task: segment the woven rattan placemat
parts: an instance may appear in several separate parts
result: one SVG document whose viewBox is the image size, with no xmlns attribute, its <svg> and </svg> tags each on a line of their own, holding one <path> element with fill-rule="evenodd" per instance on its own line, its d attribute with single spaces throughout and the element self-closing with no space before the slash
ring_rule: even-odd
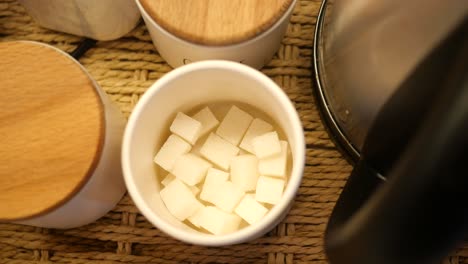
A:
<svg viewBox="0 0 468 264">
<path fill-rule="evenodd" d="M 276 56 L 262 71 L 280 85 L 287 93 L 296 106 L 304 126 L 307 145 L 307 158 L 303 181 L 292 209 L 284 221 L 262 238 L 244 244 L 218 248 L 211 248 L 184 244 L 166 236 L 145 220 L 127 195 L 122 199 L 116 208 L 94 223 L 80 228 L 65 230 L 54 230 L 10 224 L 0 224 L 0 263 L 125 263 L 320 263 L 327 263 L 322 242 L 325 225 L 337 198 L 352 168 L 343 158 L 329 138 L 320 120 L 312 95 L 311 57 L 314 25 L 320 4 L 319 0 L 300 0 L 294 11 L 288 31 Z M 98 43 L 82 57 L 80 61 L 127 117 L 139 98 L 152 83 L 171 69 L 155 50 L 145 26 L 141 23 L 137 28 L 119 40 Z M 32 40 L 47 43 L 68 52 L 72 51 L 82 38 L 41 28 L 27 15 L 22 7 L 14 0 L 0 0 L 0 41 L 15 40 Z M 468 263 L 468 246 L 457 250 L 443 262 L 450 264 Z M 446 217 L 457 217 L 454 213 Z"/>
</svg>

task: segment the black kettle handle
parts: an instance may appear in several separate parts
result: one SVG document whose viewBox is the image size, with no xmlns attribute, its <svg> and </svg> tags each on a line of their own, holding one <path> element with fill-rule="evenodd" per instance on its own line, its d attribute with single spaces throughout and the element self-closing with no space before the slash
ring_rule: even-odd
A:
<svg viewBox="0 0 468 264">
<path fill-rule="evenodd" d="M 367 136 L 361 159 L 353 171 L 336 205 L 328 224 L 325 239 L 325 250 L 332 264 L 377 264 L 434 263 L 442 258 L 454 247 L 468 235 L 468 43 L 468 24 L 466 19 L 455 31 L 429 55 L 383 107 Z M 382 175 L 386 176 L 386 181 L 381 180 Z"/>
</svg>

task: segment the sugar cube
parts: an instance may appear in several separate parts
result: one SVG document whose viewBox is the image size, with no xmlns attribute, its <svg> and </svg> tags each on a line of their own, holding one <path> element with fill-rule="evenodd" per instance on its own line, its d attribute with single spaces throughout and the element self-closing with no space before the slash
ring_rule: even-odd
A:
<svg viewBox="0 0 468 264">
<path fill-rule="evenodd" d="M 188 153 L 191 149 L 191 145 L 178 136 L 176 135 L 170 135 L 166 141 L 155 156 L 154 161 L 157 164 L 167 171 L 171 171 L 173 167 L 176 160 L 182 155 Z"/>
<path fill-rule="evenodd" d="M 170 213 L 180 221 L 184 221 L 186 218 L 191 216 L 200 208 L 201 204 L 195 197 L 189 187 L 179 180 L 178 179 L 174 179 L 163 189 L 160 191 L 160 195 L 163 201 Z"/>
<path fill-rule="evenodd" d="M 281 199 L 285 182 L 285 181 L 281 179 L 264 176 L 260 176 L 258 180 L 256 189 L 255 198 L 257 201 L 266 203 L 271 204 L 277 204 Z"/>
<path fill-rule="evenodd" d="M 232 212 L 244 195 L 244 191 L 230 181 L 226 181 L 219 184 L 217 190 L 210 191 L 213 195 L 211 203 L 212 203 L 221 209 L 227 212 Z"/>
<path fill-rule="evenodd" d="M 273 131 L 273 126 L 261 119 L 257 118 L 255 118 L 250 125 L 242 140 L 239 147 L 251 153 L 254 153 L 253 147 L 251 143 L 252 139 L 258 136 L 265 134 L 265 133 Z"/>
<path fill-rule="evenodd" d="M 226 172 L 215 168 L 210 168 L 208 171 L 206 181 L 205 179 L 205 183 L 215 181 L 225 181 L 229 180 L 229 173 Z"/>
<path fill-rule="evenodd" d="M 175 119 L 174 120 L 170 127 L 170 131 L 175 134 L 186 140 L 188 142 L 193 145 L 198 138 L 200 132 L 202 128 L 202 124 L 198 121 L 188 116 L 181 112 L 178 112 Z"/>
<path fill-rule="evenodd" d="M 197 211 L 192 215 L 187 218 L 188 221 L 198 228 L 200 228 L 200 224 L 202 220 L 202 211 L 204 210 L 205 206 L 201 204 L 201 205 Z"/>
<path fill-rule="evenodd" d="M 234 157 L 231 163 L 230 169 L 231 175 L 231 181 L 245 191 L 255 190 L 258 178 L 258 160 L 256 156 L 250 154 L 246 155 L 241 155 Z"/>
<path fill-rule="evenodd" d="M 228 181 L 229 177 L 229 174 L 223 171 L 214 168 L 210 168 L 207 173 L 200 195 L 200 199 L 205 200 L 203 201 L 211 202 L 215 200 L 219 187 L 223 182 Z"/>
<path fill-rule="evenodd" d="M 218 128 L 216 132 L 219 136 L 227 141 L 232 144 L 237 146 L 241 140 L 253 119 L 254 118 L 247 113 L 235 106 L 232 106 L 222 121 Z"/>
<path fill-rule="evenodd" d="M 189 186 L 193 186 L 197 184 L 203 180 L 207 173 L 208 169 L 212 167 L 211 163 L 194 154 L 189 153 L 181 156 L 177 159 L 171 172 L 174 176 L 181 180 Z"/>
<path fill-rule="evenodd" d="M 281 146 L 279 140 L 278 135 L 274 130 L 273 132 L 269 132 L 259 136 L 253 138 L 251 142 L 254 150 L 255 155 L 260 159 L 275 155 L 281 152 Z"/>
<path fill-rule="evenodd" d="M 175 176 L 169 173 L 161 182 L 163 186 L 167 186 L 170 182 L 176 178 Z"/>
<path fill-rule="evenodd" d="M 197 155 L 201 156 L 201 155 L 200 151 L 202 147 L 206 141 L 208 135 L 204 135 L 206 136 L 199 137 L 195 144 L 193 145 L 191 150 L 190 152 Z"/>
<path fill-rule="evenodd" d="M 198 137 L 202 137 L 213 130 L 216 126 L 218 126 L 219 122 L 209 108 L 210 107 L 205 107 L 194 115 L 193 114 L 192 118 L 200 122 L 202 126 L 201 130 Z"/>
<path fill-rule="evenodd" d="M 199 222 L 200 226 L 213 234 L 218 235 L 222 235 L 234 232 L 239 228 L 240 223 L 242 219 L 238 216 L 234 214 L 225 212 L 213 206 L 207 206 L 202 209 L 200 218 Z"/>
<path fill-rule="evenodd" d="M 238 154 L 239 148 L 235 146 L 213 133 L 211 133 L 200 150 L 201 155 L 221 168 L 228 171 L 232 158 Z"/>
<path fill-rule="evenodd" d="M 200 192 L 200 189 L 196 186 L 189 186 L 190 189 L 195 196 Z"/>
<path fill-rule="evenodd" d="M 242 149 L 240 149 L 239 154 L 239 155 L 243 155 L 250 154 L 250 153 Z"/>
<path fill-rule="evenodd" d="M 263 175 L 281 177 L 285 177 L 286 175 L 287 158 L 288 150 L 288 145 L 287 141 L 280 141 L 281 148 L 281 152 L 278 154 L 264 159 L 260 159 L 258 167 L 259 169 L 259 173 Z"/>
<path fill-rule="evenodd" d="M 235 213 L 238 215 L 243 219 L 250 224 L 253 224 L 259 221 L 267 213 L 268 209 L 263 206 L 263 205 L 256 201 L 253 195 L 245 195 L 237 207 L 236 206 Z"/>
<path fill-rule="evenodd" d="M 170 182 L 176 178 L 175 176 L 169 173 L 161 182 L 163 186 L 167 186 Z M 190 189 L 195 196 L 200 192 L 200 189 L 196 186 L 189 186 Z"/>
</svg>

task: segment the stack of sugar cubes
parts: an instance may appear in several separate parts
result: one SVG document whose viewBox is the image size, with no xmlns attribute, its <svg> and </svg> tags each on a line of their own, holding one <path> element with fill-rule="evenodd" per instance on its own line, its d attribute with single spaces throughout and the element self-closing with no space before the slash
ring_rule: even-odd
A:
<svg viewBox="0 0 468 264">
<path fill-rule="evenodd" d="M 281 140 L 271 124 L 259 118 L 255 118 L 248 113 L 233 105 L 220 123 L 208 106 L 192 116 L 188 116 L 181 112 L 177 114 L 170 127 L 171 134 L 159 150 L 154 158 L 154 162 L 167 172 L 167 176 L 160 182 L 164 187 L 159 193 L 169 212 L 180 221 L 187 221 L 199 230 L 217 235 L 227 234 L 235 231 L 244 225 L 256 223 L 265 216 L 269 208 L 280 201 L 287 178 L 286 172 L 288 153 L 288 141 Z"/>
</svg>

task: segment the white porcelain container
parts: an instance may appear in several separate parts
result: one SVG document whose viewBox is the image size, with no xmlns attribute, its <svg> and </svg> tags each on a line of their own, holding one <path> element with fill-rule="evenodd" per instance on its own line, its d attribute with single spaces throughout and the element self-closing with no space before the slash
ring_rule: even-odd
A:
<svg viewBox="0 0 468 264">
<path fill-rule="evenodd" d="M 219 246 L 240 243 L 251 240 L 264 234 L 270 230 L 282 220 L 288 212 L 302 179 L 305 160 L 305 141 L 301 121 L 293 105 L 283 90 L 270 79 L 255 69 L 235 62 L 215 60 L 211 61 L 196 62 L 173 70 L 154 83 L 142 97 L 132 112 L 125 131 L 122 149 L 122 162 L 124 177 L 128 191 L 136 205 L 145 217 L 160 230 L 182 241 L 194 244 L 212 246 Z M 290 145 L 292 160 L 291 171 L 280 202 L 273 207 L 261 221 L 230 234 L 217 236 L 204 233 L 195 230 L 175 219 L 166 208 L 159 194 L 161 187 L 159 181 L 163 175 L 158 175 L 153 159 L 157 150 L 163 143 L 172 119 L 177 111 L 189 111 L 195 107 L 213 103 L 227 101 L 237 103 L 247 104 L 256 108 L 270 117 L 284 133 Z"/>
<path fill-rule="evenodd" d="M 164 27 L 156 22 L 145 9 L 140 0 L 135 0 L 151 36 L 153 42 L 161 56 L 173 67 L 178 67 L 196 61 L 215 59 L 229 60 L 239 62 L 248 65 L 257 69 L 261 68 L 270 61 L 279 48 L 289 23 L 289 19 L 295 6 L 296 0 L 291 1 L 286 9 L 281 14 L 281 16 L 272 18 L 274 21 L 271 25 L 257 34 L 247 37 L 240 41 L 234 39 L 230 45 L 228 39 L 220 40 L 219 44 L 215 39 L 213 44 L 207 44 L 191 41 L 190 36 L 186 37 L 167 30 L 171 25 Z M 235 27 L 237 25 L 230 25 Z"/>
<path fill-rule="evenodd" d="M 35 0 L 19 0 L 36 22 L 43 27 L 80 36 L 83 36 L 98 40 L 111 40 L 119 38 L 129 32 L 136 26 L 140 19 L 140 15 L 136 6 L 133 0 L 43 0 L 39 1 Z"/>
<path fill-rule="evenodd" d="M 10 125 L 0 127 L 0 154 L 3 158 L 0 162 L 0 221 L 17 223 L 49 228 L 70 228 L 84 225 L 93 222 L 114 208 L 125 192 L 120 163 L 120 149 L 125 119 L 118 109 L 109 99 L 105 93 L 80 64 L 69 55 L 53 47 L 41 43 L 20 41 L 0 43 L 0 53 L 2 57 L 0 77 L 5 95 L 1 100 L 0 122 Z M 6 78 L 14 74 L 15 78 Z"/>
</svg>

